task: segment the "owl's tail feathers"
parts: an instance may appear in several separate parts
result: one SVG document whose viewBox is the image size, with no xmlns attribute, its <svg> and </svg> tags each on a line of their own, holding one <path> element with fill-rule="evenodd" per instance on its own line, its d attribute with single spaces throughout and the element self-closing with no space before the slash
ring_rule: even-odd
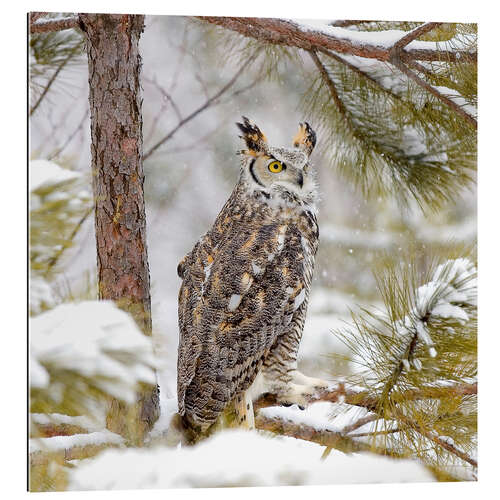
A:
<svg viewBox="0 0 500 500">
<path fill-rule="evenodd" d="M 181 416 L 179 413 L 175 413 L 172 417 L 166 435 L 166 445 L 174 447 L 179 445 L 184 446 L 193 445 L 206 438 L 209 437 L 216 427 L 212 425 L 207 429 L 192 424 L 185 416 Z"/>
</svg>

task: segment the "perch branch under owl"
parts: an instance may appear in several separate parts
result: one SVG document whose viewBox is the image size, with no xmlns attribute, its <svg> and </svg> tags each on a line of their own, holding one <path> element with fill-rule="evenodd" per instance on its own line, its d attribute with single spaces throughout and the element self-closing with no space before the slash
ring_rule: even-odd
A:
<svg viewBox="0 0 500 500">
<path fill-rule="evenodd" d="M 331 402 L 343 402 L 348 404 L 365 408 L 371 411 L 376 410 L 379 402 L 378 398 L 365 391 L 346 388 L 343 382 L 334 387 L 309 395 L 309 403 L 322 401 Z M 450 386 L 431 386 L 408 390 L 397 393 L 393 393 L 392 398 L 393 402 L 427 399 L 437 399 L 451 393 L 460 396 L 477 394 L 477 383 L 461 383 Z M 254 402 L 254 410 L 271 406 L 278 404 L 275 394 L 266 393 L 259 398 Z"/>
<path fill-rule="evenodd" d="M 326 429 L 317 429 L 302 423 L 297 423 L 278 416 L 271 417 L 257 413 L 255 421 L 256 428 L 297 438 L 317 443 L 321 445 L 347 452 L 369 451 L 382 454 L 387 454 L 387 450 L 374 447 L 369 444 L 356 441 L 354 437 L 375 436 L 380 432 L 369 432 L 357 435 L 349 434 L 354 430 L 381 417 L 377 413 L 378 399 L 364 391 L 347 389 L 343 383 L 339 383 L 336 387 L 310 395 L 310 403 L 319 401 L 342 402 L 367 409 L 375 413 L 365 416 L 338 432 Z M 394 402 L 424 399 L 435 399 L 452 394 L 459 396 L 477 394 L 477 383 L 461 383 L 452 386 L 442 387 L 424 387 L 417 390 L 409 390 L 393 395 Z M 396 406 L 392 411 L 397 419 L 405 425 L 473 466 L 477 468 L 477 461 L 452 444 L 433 434 L 403 414 Z M 262 408 L 277 405 L 276 396 L 272 394 L 265 394 L 253 403 L 255 411 Z M 382 432 L 399 432 L 398 428 Z"/>
</svg>

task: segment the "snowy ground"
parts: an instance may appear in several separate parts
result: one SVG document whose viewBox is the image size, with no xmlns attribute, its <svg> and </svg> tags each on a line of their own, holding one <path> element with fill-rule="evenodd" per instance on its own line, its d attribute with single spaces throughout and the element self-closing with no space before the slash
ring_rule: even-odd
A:
<svg viewBox="0 0 500 500">
<path fill-rule="evenodd" d="M 105 451 L 97 458 L 81 464 L 70 474 L 70 490 L 96 490 L 123 489 L 250 486 L 312 485 L 346 483 L 417 482 L 434 480 L 432 474 L 421 465 L 413 461 L 391 459 L 368 454 L 358 454 L 346 455 L 334 449 L 325 460 L 320 459 L 325 448 L 315 444 L 287 437 L 268 438 L 259 432 L 228 430 L 220 433 L 194 448 L 171 449 L 159 447 L 148 450 L 133 449 Z"/>
</svg>

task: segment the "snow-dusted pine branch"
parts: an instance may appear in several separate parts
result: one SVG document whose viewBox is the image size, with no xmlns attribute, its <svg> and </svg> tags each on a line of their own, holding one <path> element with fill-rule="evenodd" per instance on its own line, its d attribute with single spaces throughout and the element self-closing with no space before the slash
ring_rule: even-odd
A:
<svg viewBox="0 0 500 500">
<path fill-rule="evenodd" d="M 328 25 L 327 21 L 301 23 L 286 19 L 259 18 L 215 17 L 204 16 L 199 18 L 210 23 L 218 25 L 264 42 L 300 48 L 306 51 L 328 49 L 339 53 L 354 55 L 388 62 L 392 54 L 391 50 L 398 41 L 404 40 L 410 33 L 394 30 L 376 33 L 350 30 L 342 27 Z M 477 61 L 477 53 L 459 50 L 440 50 L 438 42 L 425 42 L 414 40 L 405 46 L 402 55 L 403 60 L 410 59 L 432 61 Z"/>
</svg>

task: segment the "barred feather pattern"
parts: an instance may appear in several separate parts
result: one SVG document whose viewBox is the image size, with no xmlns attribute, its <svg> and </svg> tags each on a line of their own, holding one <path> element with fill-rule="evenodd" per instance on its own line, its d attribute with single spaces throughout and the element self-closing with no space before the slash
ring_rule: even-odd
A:
<svg viewBox="0 0 500 500">
<path fill-rule="evenodd" d="M 297 364 L 296 359 L 305 319 L 319 235 L 316 213 L 314 191 L 305 192 L 302 199 L 300 190 L 288 189 L 280 185 L 267 190 L 252 182 L 252 177 L 248 171 L 254 157 L 243 159 L 239 181 L 210 229 L 178 265 L 178 274 L 183 279 L 179 293 L 178 408 L 186 426 L 202 432 L 214 424 L 228 405 L 251 386 L 259 371 L 279 389 L 286 387 Z M 291 162 L 294 152 L 286 158 Z M 284 155 L 281 149 L 274 153 Z"/>
</svg>

